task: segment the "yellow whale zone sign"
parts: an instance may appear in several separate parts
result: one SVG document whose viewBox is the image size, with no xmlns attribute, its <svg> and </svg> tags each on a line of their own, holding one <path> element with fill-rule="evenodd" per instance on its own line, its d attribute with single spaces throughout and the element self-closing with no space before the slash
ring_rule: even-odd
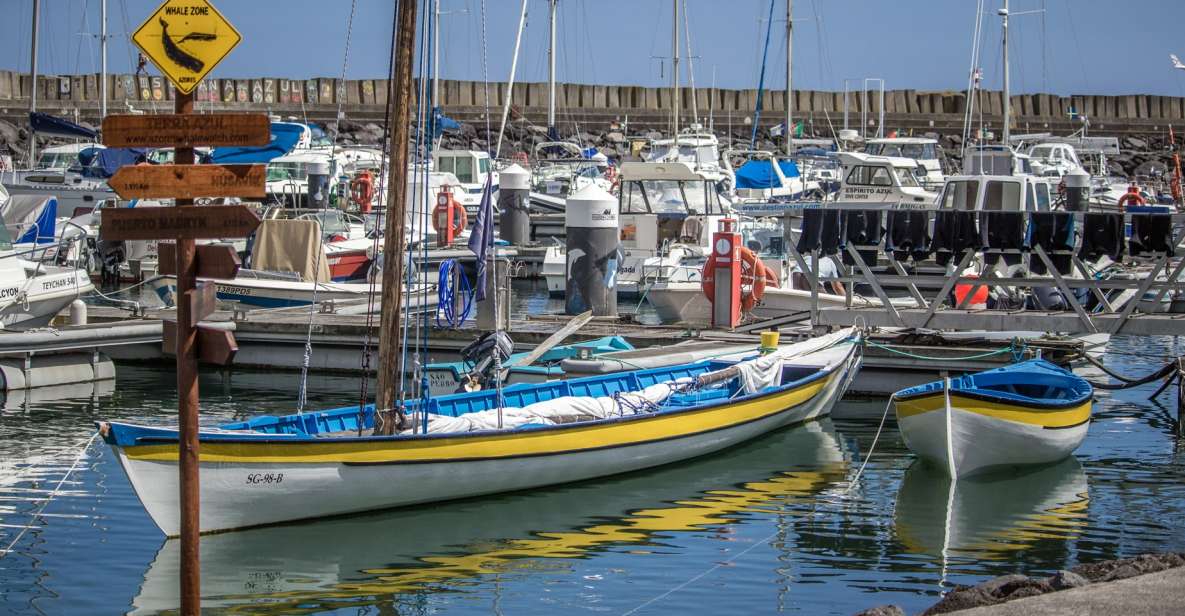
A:
<svg viewBox="0 0 1185 616">
<path fill-rule="evenodd" d="M 206 0 L 166 0 L 135 32 L 132 39 L 143 52 L 180 91 L 187 94 L 192 92 L 198 84 L 241 40 L 241 36 L 227 20 Z"/>
</svg>

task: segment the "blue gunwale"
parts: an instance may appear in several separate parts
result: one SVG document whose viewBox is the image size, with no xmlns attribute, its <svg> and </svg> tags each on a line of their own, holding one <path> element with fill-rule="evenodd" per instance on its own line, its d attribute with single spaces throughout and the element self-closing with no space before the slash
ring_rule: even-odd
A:
<svg viewBox="0 0 1185 616">
<path fill-rule="evenodd" d="M 1093 388 L 1089 382 L 1070 371 L 1044 360 L 1034 359 L 982 372 L 951 378 L 951 394 L 981 400 L 1035 409 L 1056 410 L 1077 406 L 1089 400 L 1093 395 Z M 1068 393 L 1069 397 L 1060 398 L 1027 396 L 1022 394 L 991 388 L 991 386 L 1008 384 L 1037 385 Z M 938 380 L 898 391 L 893 395 L 896 401 L 906 401 L 943 393 L 943 381 Z"/>
<path fill-rule="evenodd" d="M 474 438 L 515 433 L 536 433 L 651 419 L 682 413 L 697 412 L 780 394 L 829 377 L 835 371 L 806 367 L 788 367 L 787 371 L 798 377 L 781 385 L 750 394 L 736 395 L 735 387 L 720 389 L 706 397 L 699 393 L 688 395 L 684 400 L 686 406 L 646 413 L 556 425 L 530 424 L 507 430 L 488 430 L 454 433 L 373 436 L 317 436 L 322 430 L 294 432 L 242 432 L 234 433 L 200 432 L 202 442 L 246 442 L 263 444 L 328 443 Z M 736 362 L 708 360 L 689 364 L 536 384 L 516 385 L 503 389 L 503 399 L 538 391 L 553 390 L 547 400 L 570 395 L 588 395 L 571 393 L 571 387 L 616 380 L 623 386 L 628 378 L 634 386 L 600 394 L 605 395 L 625 391 L 635 391 L 647 386 L 685 376 L 693 376 L 726 367 Z M 247 430 L 295 428 L 300 424 L 317 428 L 337 419 L 343 427 L 323 431 L 330 432 L 358 429 L 359 406 L 350 406 L 318 412 L 280 416 L 261 416 L 247 421 L 216 425 L 215 430 Z M 109 444 L 122 447 L 176 443 L 178 439 L 177 428 L 143 426 L 118 422 L 106 422 L 111 428 L 104 440 Z M 466 399 L 485 398 L 492 404 L 496 391 L 484 391 L 440 396 L 429 401 L 429 413 L 441 405 Z M 361 411 L 364 429 L 373 427 L 374 405 L 366 405 Z M 471 404 L 469 409 L 453 416 L 494 407 L 474 408 Z M 636 385 L 642 377 L 650 381 L 644 385 Z M 354 421 L 347 428 L 345 418 Z M 524 404 L 543 400 L 535 399 Z M 408 408 L 409 413 L 417 404 Z M 519 406 L 507 403 L 503 406 Z"/>
</svg>

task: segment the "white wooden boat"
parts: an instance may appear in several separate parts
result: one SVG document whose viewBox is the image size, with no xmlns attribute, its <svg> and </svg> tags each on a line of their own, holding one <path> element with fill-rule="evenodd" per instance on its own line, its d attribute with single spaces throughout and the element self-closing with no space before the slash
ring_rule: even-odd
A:
<svg viewBox="0 0 1185 616">
<path fill-rule="evenodd" d="M 861 333 L 847 329 L 743 362 L 710 362 L 505 388 L 502 408 L 497 406 L 499 392 L 491 390 L 440 397 L 406 407 L 415 430 L 392 436 L 357 436 L 374 425 L 374 407 L 352 407 L 281 417 L 265 416 L 200 431 L 201 532 L 213 532 L 519 490 L 629 472 L 709 454 L 783 427 L 828 415 L 853 378 L 861 362 Z M 147 512 L 166 535 L 176 536 L 180 529 L 177 429 L 112 422 L 99 423 L 100 433 L 115 452 Z"/>
<path fill-rule="evenodd" d="M 1069 457 L 1087 435 L 1091 415 L 1093 388 L 1088 382 L 1069 371 L 1043 360 L 1031 360 L 983 372 L 925 384 L 899 391 L 894 396 L 896 416 L 905 443 L 917 455 L 944 470 L 952 477 L 961 477 L 1014 466 L 1051 463 Z"/>
</svg>

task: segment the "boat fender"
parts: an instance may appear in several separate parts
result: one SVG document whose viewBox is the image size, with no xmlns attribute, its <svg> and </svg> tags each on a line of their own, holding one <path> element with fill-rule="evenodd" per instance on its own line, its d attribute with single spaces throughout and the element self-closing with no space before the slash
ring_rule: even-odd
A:
<svg viewBox="0 0 1185 616">
<path fill-rule="evenodd" d="M 753 251 L 746 247 L 741 247 L 739 251 L 742 265 L 741 282 L 741 306 L 742 312 L 750 312 L 761 299 L 767 286 L 778 287 L 778 282 L 776 276 L 772 269 L 765 266 Z M 715 285 L 714 274 L 716 270 L 716 255 L 714 251 L 705 264 L 701 273 L 701 289 L 709 301 L 713 303 L 715 296 Z"/>
</svg>

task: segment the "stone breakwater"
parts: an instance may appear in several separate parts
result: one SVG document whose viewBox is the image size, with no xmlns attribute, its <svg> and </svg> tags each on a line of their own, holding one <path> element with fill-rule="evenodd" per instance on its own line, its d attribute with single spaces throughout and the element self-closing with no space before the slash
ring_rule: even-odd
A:
<svg viewBox="0 0 1185 616">
<path fill-rule="evenodd" d="M 1167 135 L 1124 136 L 1120 140 L 1121 154 L 1109 157 L 1109 172 L 1120 177 L 1142 177 L 1169 174 L 1173 167 L 1171 145 Z M 633 142 L 664 137 L 661 123 L 612 124 L 607 129 L 585 129 L 569 133 L 565 136 L 586 146 L 594 146 L 614 160 L 629 159 Z M 380 146 L 385 135 L 381 122 L 347 120 L 320 123 L 339 145 L 365 145 Z M 487 130 L 485 122 L 460 122 L 460 129 L 444 134 L 440 147 L 446 149 L 490 150 L 497 141 L 497 124 L 493 121 Z M 508 122 L 500 156 L 507 159 L 517 152 L 532 153 L 535 146 L 548 140 L 546 127 L 521 118 Z M 0 154 L 9 153 L 16 160 L 22 160 L 28 149 L 29 128 L 18 121 L 0 119 Z M 963 144 L 961 134 L 933 131 L 913 131 L 913 135 L 937 138 L 954 169 L 960 163 Z M 717 124 L 714 132 L 720 140 L 722 150 L 732 147 L 749 150 L 752 128 L 743 126 L 730 130 Z M 781 140 L 772 136 L 768 128 L 763 127 L 758 130 L 757 148 L 777 152 L 781 147 Z M 38 135 L 38 147 L 42 148 L 62 141 Z M 84 120 L 79 123 L 89 128 L 97 126 Z M 1178 137 L 1177 146 L 1181 147 L 1185 138 Z"/>
<path fill-rule="evenodd" d="M 1162 554 L 1146 554 L 1135 557 L 1079 565 L 1071 569 L 1059 571 L 1049 577 L 1035 578 L 1017 574 L 1001 576 L 973 586 L 960 586 L 945 595 L 939 602 L 922 612 L 922 616 L 932 616 L 1000 603 L 1093 584 L 1110 582 L 1161 571 L 1185 565 L 1185 553 L 1166 553 Z M 859 612 L 855 616 L 905 616 L 904 612 L 898 605 L 880 606 Z"/>
</svg>

